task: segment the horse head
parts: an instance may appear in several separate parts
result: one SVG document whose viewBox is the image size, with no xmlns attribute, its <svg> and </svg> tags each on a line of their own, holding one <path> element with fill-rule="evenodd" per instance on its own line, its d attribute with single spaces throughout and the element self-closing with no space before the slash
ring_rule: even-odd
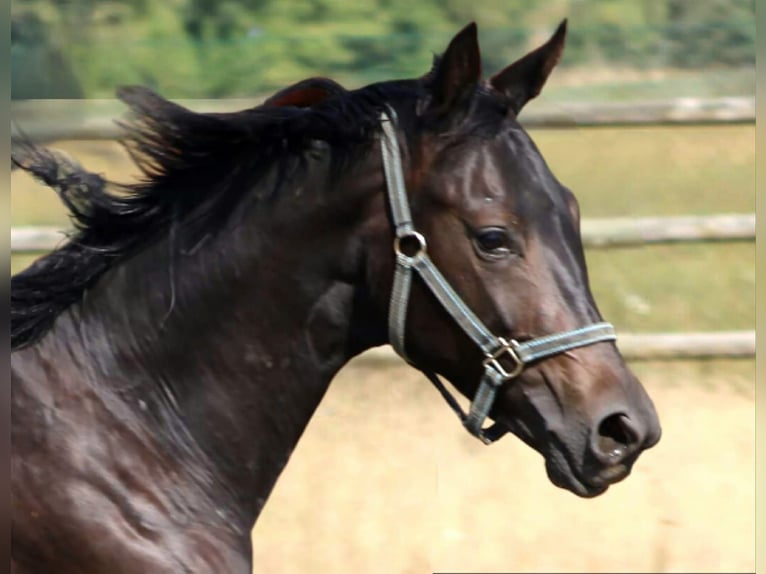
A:
<svg viewBox="0 0 766 574">
<path fill-rule="evenodd" d="M 563 51 L 567 25 L 564 21 L 548 42 L 487 79 L 483 79 L 476 26 L 471 24 L 456 35 L 430 72 L 419 79 L 419 96 L 381 116 L 387 127 L 381 141 L 389 202 L 379 202 L 367 225 L 367 283 L 382 316 L 388 316 L 391 344 L 417 368 L 444 376 L 464 395 L 473 400 L 472 412 L 462 418 L 471 432 L 489 442 L 507 429 L 544 455 L 550 480 L 582 496 L 595 496 L 628 475 L 639 454 L 660 440 L 660 424 L 651 400 L 620 354 L 611 325 L 604 323 L 590 289 L 581 237 L 578 203 L 573 193 L 557 180 L 517 117 L 527 102 L 538 95 Z M 479 426 L 487 414 L 497 422 L 491 436 Z"/>
</svg>

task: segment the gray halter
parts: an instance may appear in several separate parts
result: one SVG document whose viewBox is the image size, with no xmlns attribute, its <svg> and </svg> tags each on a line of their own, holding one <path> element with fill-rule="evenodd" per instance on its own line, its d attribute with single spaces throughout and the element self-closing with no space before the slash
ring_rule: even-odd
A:
<svg viewBox="0 0 766 574">
<path fill-rule="evenodd" d="M 403 177 L 400 152 L 395 131 L 396 114 L 392 108 L 388 107 L 381 115 L 382 133 L 380 142 L 390 207 L 395 230 L 394 249 L 396 257 L 396 267 L 389 309 L 389 340 L 396 352 L 411 364 L 405 349 L 405 327 L 413 270 L 417 272 L 425 284 L 449 314 L 484 353 L 484 372 L 468 413 L 464 413 L 460 406 L 434 373 L 423 371 L 458 415 L 467 431 L 489 445 L 508 431 L 497 423 L 487 428 L 482 428 L 494 401 L 498 388 L 505 382 L 518 376 L 529 363 L 576 348 L 604 341 L 616 341 L 616 335 L 612 324 L 603 322 L 556 334 L 541 337 L 521 343 L 493 335 L 476 315 L 469 309 L 443 276 L 427 254 L 427 243 L 425 237 L 416 231 L 413 224 Z M 499 361 L 506 356 L 514 366 L 508 370 Z"/>
</svg>

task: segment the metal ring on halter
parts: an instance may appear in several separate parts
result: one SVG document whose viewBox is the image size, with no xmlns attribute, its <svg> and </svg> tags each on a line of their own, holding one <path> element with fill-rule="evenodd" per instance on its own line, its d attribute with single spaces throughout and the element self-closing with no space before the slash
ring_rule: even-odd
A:
<svg viewBox="0 0 766 574">
<path fill-rule="evenodd" d="M 401 236 L 394 237 L 394 250 L 398 258 L 400 257 L 409 263 L 412 263 L 416 261 L 426 253 L 427 245 L 425 237 L 420 233 L 413 230 Z M 406 253 L 402 250 L 402 242 L 406 241 L 412 239 L 414 239 L 417 243 L 417 249 L 411 255 Z"/>
<path fill-rule="evenodd" d="M 519 344 L 516 340 L 506 341 L 503 337 L 498 337 L 497 340 L 501 345 L 498 350 L 490 354 L 488 352 L 483 362 L 484 368 L 490 367 L 494 368 L 501 376 L 503 381 L 514 378 L 521 374 L 525 367 L 524 363 L 516 352 L 515 347 Z M 505 370 L 498 359 L 507 353 L 516 365 L 510 372 Z"/>
</svg>

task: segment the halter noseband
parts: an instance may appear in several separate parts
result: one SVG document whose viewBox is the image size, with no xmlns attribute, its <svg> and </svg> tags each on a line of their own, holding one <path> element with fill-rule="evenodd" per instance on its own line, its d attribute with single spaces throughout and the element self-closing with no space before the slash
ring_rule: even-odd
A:
<svg viewBox="0 0 766 574">
<path fill-rule="evenodd" d="M 468 432 L 486 444 L 494 442 L 506 433 L 507 429 L 498 423 L 483 428 L 499 388 L 503 383 L 517 377 L 529 363 L 576 348 L 604 341 L 616 341 L 615 330 L 610 323 L 602 322 L 576 329 L 533 339 L 521 343 L 493 335 L 482 322 L 461 299 L 428 256 L 426 238 L 414 229 L 404 182 L 398 141 L 394 130 L 396 115 L 392 108 L 388 107 L 381 115 L 382 132 L 380 141 L 389 201 L 395 232 L 394 247 L 396 266 L 389 308 L 389 340 L 396 352 L 412 365 L 405 351 L 405 327 L 413 270 L 417 272 L 427 287 L 462 329 L 484 353 L 484 373 L 467 414 L 432 371 L 421 370 L 436 387 L 461 420 Z M 499 361 L 507 356 L 513 365 L 508 371 Z"/>
</svg>

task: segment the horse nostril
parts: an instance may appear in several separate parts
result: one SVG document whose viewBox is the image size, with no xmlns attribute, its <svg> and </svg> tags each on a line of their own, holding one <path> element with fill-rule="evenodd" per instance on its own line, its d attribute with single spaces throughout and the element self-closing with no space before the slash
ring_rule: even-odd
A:
<svg viewBox="0 0 766 574">
<path fill-rule="evenodd" d="M 594 453 L 606 463 L 615 463 L 621 460 L 630 451 L 632 446 L 638 443 L 640 439 L 639 434 L 632 424 L 629 417 L 623 413 L 615 413 L 604 418 L 598 426 L 596 440 L 594 446 Z"/>
</svg>

